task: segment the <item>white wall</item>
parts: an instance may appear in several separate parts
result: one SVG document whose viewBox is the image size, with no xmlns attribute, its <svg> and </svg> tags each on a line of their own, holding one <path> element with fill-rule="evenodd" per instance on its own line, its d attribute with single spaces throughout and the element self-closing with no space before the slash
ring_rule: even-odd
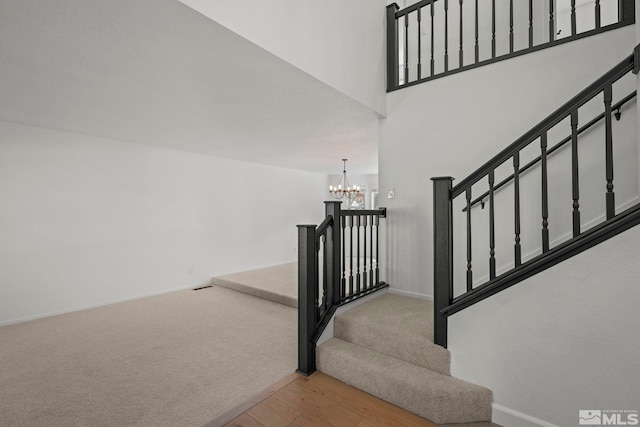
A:
<svg viewBox="0 0 640 427">
<path fill-rule="evenodd" d="M 494 422 L 508 427 L 526 427 L 540 425 L 572 426 L 578 425 L 578 409 L 625 410 L 639 410 L 640 382 L 640 344 L 637 338 L 637 329 L 640 324 L 640 313 L 638 309 L 640 265 L 636 256 L 640 250 L 640 227 L 636 227 L 603 243 L 466 310 L 451 316 L 449 323 L 449 348 L 452 354 L 452 375 L 483 385 L 494 391 Z M 526 416 L 534 417 L 539 421 L 525 422 Z"/>
<path fill-rule="evenodd" d="M 380 195 L 385 196 L 390 189 L 395 188 L 396 199 L 383 201 L 389 209 L 388 225 L 389 233 L 389 281 L 395 289 L 430 296 L 432 284 L 432 177 L 447 175 L 462 179 L 499 151 L 629 54 L 632 49 L 635 30 L 632 26 L 462 73 L 388 94 L 388 116 L 380 121 L 381 138 L 379 152 Z M 637 195 L 637 178 L 634 174 L 628 193 Z M 617 173 L 616 186 L 630 181 Z M 631 159 L 637 159 L 636 147 Z M 616 90 L 616 96 L 627 95 Z M 626 202 L 619 196 L 618 203 Z M 599 61 L 592 59 L 597 53 Z M 636 164 L 632 168 L 637 175 Z"/>
<path fill-rule="evenodd" d="M 323 219 L 326 176 L 86 136 L 0 122 L 0 291 L 0 324 L 208 283 L 211 276 L 292 261 L 296 259 L 297 223 L 318 223 Z"/>
<path fill-rule="evenodd" d="M 311 0 L 271 0 L 267 2 L 260 0 L 232 0 L 211 2 L 206 0 L 180 0 L 180 1 L 299 68 L 344 93 L 380 114 L 385 114 L 386 67 L 385 34 L 385 0 L 352 0 L 348 1 L 330 0 L 317 1 Z"/>
</svg>

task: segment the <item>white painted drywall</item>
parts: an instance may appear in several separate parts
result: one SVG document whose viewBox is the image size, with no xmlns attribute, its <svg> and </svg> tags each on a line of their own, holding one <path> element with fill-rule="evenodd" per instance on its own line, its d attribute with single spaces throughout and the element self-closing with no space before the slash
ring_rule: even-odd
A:
<svg viewBox="0 0 640 427">
<path fill-rule="evenodd" d="M 527 423 L 522 419 L 507 418 L 503 408 L 559 426 L 578 425 L 578 410 L 583 409 L 640 410 L 640 343 L 636 335 L 640 322 L 640 261 L 640 227 L 636 227 L 549 269 L 493 297 L 452 316 L 449 322 L 449 346 L 452 356 L 452 375 L 483 385 L 493 390 L 495 403 L 500 406 L 494 409 L 494 422 L 511 427 L 524 427 L 549 424 Z"/>
<path fill-rule="evenodd" d="M 0 306 L 0 324 L 204 284 L 215 275 L 295 261 L 298 223 L 319 223 L 323 217 L 326 176 L 178 151 L 0 122 Z"/>
<path fill-rule="evenodd" d="M 385 0 L 351 0 L 346 2 L 337 0 L 299 0 L 295 1 L 273 0 L 267 2 L 259 0 L 230 0 L 213 2 L 204 0 L 180 0 L 180 1 L 306 72 L 355 99 L 380 114 L 385 114 L 385 68 L 386 64 L 385 39 Z"/>
<path fill-rule="evenodd" d="M 413 293 L 431 295 L 432 279 L 432 177 L 447 175 L 462 179 L 618 62 L 631 53 L 636 32 L 632 26 L 462 73 L 435 80 L 429 83 L 393 92 L 388 95 L 388 116 L 380 122 L 381 134 L 379 168 L 380 192 L 384 197 L 390 189 L 395 189 L 395 199 L 383 200 L 388 208 L 388 280 L 394 288 Z M 616 174 L 617 186 L 627 185 L 626 197 L 618 197 L 617 201 L 622 204 L 637 195 L 637 147 L 625 147 L 631 160 L 627 168 L 632 177 Z M 500 225 L 505 228 L 513 227 L 508 222 Z M 634 128 L 623 130 L 627 133 L 634 133 Z M 511 252 L 503 247 L 502 253 Z"/>
</svg>

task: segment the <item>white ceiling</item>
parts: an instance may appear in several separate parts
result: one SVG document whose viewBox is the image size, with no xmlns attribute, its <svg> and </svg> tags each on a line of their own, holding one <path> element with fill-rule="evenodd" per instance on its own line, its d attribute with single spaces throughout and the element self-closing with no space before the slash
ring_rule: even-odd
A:
<svg viewBox="0 0 640 427">
<path fill-rule="evenodd" d="M 342 157 L 349 157 L 349 171 L 356 173 L 377 173 L 378 116 L 366 107 L 226 29 L 175 0 L 0 0 L 0 120 L 132 142 L 321 173 L 340 173 Z"/>
</svg>

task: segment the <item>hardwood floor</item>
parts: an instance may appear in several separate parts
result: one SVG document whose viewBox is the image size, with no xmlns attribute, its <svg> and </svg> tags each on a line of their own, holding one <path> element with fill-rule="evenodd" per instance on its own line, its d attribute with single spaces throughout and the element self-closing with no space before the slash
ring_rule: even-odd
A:
<svg viewBox="0 0 640 427">
<path fill-rule="evenodd" d="M 297 375 L 288 377 L 264 392 L 261 396 L 247 404 L 250 407 L 223 426 L 228 427 L 273 427 L 296 426 L 343 426 L 366 427 L 382 426 L 407 427 L 437 427 L 435 424 L 384 401 L 325 375 L 321 373 L 315 373 L 308 377 Z"/>
</svg>

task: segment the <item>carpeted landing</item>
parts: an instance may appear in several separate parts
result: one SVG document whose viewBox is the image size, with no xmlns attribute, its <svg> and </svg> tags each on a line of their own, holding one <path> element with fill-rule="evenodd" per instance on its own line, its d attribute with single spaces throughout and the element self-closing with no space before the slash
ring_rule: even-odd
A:
<svg viewBox="0 0 640 427">
<path fill-rule="evenodd" d="M 433 343 L 433 306 L 431 302 L 388 293 L 335 317 L 334 337 L 317 348 L 317 370 L 441 425 L 486 422 L 491 422 L 492 391 L 450 376 L 450 356 L 447 350 Z"/>
<path fill-rule="evenodd" d="M 218 286 L 223 287 L 295 308 L 297 308 L 297 263 L 289 263 L 279 265 L 235 273 L 217 277 L 211 278 L 211 284 Z"/>
</svg>

